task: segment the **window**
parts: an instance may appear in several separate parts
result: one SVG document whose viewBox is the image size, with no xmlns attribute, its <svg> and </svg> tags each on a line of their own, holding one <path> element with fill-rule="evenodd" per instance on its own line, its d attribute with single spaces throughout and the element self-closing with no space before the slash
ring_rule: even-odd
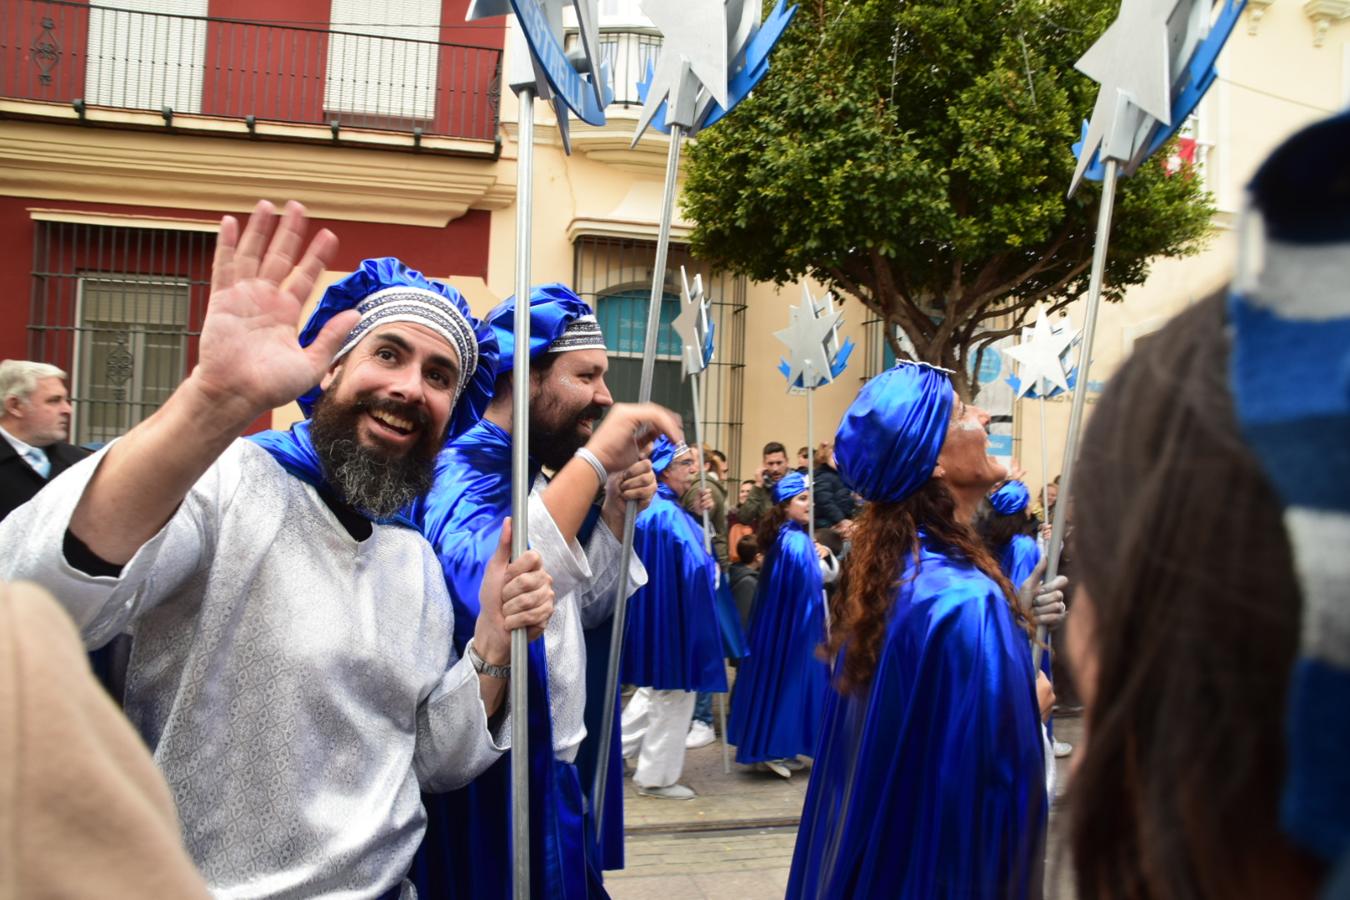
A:
<svg viewBox="0 0 1350 900">
<path fill-rule="evenodd" d="M 329 43 L 326 77 L 325 110 L 356 117 L 356 124 L 380 124 L 372 119 L 399 121 L 429 120 L 434 116 L 442 0 L 332 0 L 331 11 L 332 33 Z"/>
<path fill-rule="evenodd" d="M 196 341 L 209 293 L 211 259 L 215 241 L 212 232 L 92 224 L 76 221 L 37 221 L 29 334 L 29 358 L 55 364 L 69 372 L 73 409 L 73 440 L 77 443 L 101 443 L 121 435 L 159 408 L 195 363 Z"/>
<path fill-rule="evenodd" d="M 81 399 L 73 430 L 78 443 L 109 441 L 147 417 L 167 399 L 186 373 L 187 327 L 190 287 L 185 281 L 169 282 L 141 278 L 96 276 L 80 278 L 75 336 L 75 364 L 72 376 L 73 393 Z"/>
<path fill-rule="evenodd" d="M 680 266 L 685 266 L 691 281 L 696 273 L 702 276 L 705 293 L 711 299 L 710 314 L 715 327 L 715 359 L 701 376 L 702 437 L 704 442 L 723 451 L 733 466 L 739 462 L 742 419 L 742 391 L 745 347 L 745 309 L 746 287 L 744 278 L 713 272 L 690 256 L 687 247 L 671 245 L 668 257 L 651 399 L 682 414 L 687 440 L 694 441 L 693 405 L 690 382 L 681 378 L 680 343 L 669 323 L 679 314 Z M 638 399 L 643 345 L 650 298 L 655 249 L 653 242 L 632 239 L 581 237 L 575 245 L 573 288 L 594 307 L 609 349 L 610 368 L 606 381 L 616 401 L 629 403 Z"/>
<path fill-rule="evenodd" d="M 203 18 L 208 14 L 208 0 L 119 0 L 116 9 L 93 3 L 89 11 L 85 99 L 89 104 L 135 109 L 160 109 L 166 106 L 180 113 L 200 113 L 207 23 Z"/>
</svg>

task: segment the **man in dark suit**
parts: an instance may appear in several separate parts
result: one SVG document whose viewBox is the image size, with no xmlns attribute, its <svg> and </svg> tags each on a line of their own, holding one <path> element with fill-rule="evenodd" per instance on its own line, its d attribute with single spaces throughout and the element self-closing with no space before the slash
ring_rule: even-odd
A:
<svg viewBox="0 0 1350 900">
<path fill-rule="evenodd" d="M 87 452 L 67 443 L 72 410 L 65 382 L 66 372 L 49 364 L 16 360 L 4 360 L 0 365 L 0 456 L 0 520 L 32 497 L 53 478 L 85 456 Z"/>
</svg>

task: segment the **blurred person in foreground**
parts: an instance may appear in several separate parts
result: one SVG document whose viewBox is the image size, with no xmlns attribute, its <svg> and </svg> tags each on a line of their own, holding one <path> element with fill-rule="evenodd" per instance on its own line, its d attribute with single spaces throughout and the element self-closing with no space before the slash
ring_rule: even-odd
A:
<svg viewBox="0 0 1350 900">
<path fill-rule="evenodd" d="M 1085 736 L 1072 786 L 1071 854 L 1081 895 L 1105 898 L 1350 898 L 1350 506 L 1344 456 L 1350 430 L 1350 116 L 1343 113 L 1291 137 L 1257 172 L 1240 225 L 1242 253 L 1231 296 L 1215 295 L 1188 309 L 1137 349 L 1108 385 L 1089 423 L 1074 479 L 1079 585 L 1067 639 L 1085 705 Z"/>
</svg>

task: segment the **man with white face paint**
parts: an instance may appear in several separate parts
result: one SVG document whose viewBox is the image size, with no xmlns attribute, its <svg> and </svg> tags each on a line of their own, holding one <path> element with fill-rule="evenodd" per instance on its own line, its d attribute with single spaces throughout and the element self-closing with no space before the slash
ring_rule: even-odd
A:
<svg viewBox="0 0 1350 900">
<path fill-rule="evenodd" d="M 327 291 L 297 343 L 301 306 L 336 250 L 336 237 L 321 230 L 303 255 L 304 210 L 289 204 L 278 228 L 272 205 L 260 201 L 242 235 L 232 216 L 221 223 L 197 366 L 159 411 L 103 451 L 73 467 L 0 525 L 0 578 L 38 581 L 59 598 L 91 648 L 133 631 L 124 705 L 169 783 L 182 818 L 186 847 L 217 898 L 411 897 L 405 877 L 425 824 L 418 788 L 447 790 L 470 781 L 500 756 L 511 729 L 505 710 L 511 628 L 542 632 L 552 608 L 552 593 L 536 552 L 507 563 L 509 542 L 502 540 L 481 589 L 482 614 L 463 658 L 452 647 L 453 615 L 436 555 L 400 511 L 429 481 L 435 449 L 478 419 L 490 395 L 495 341 L 458 295 L 392 259 L 370 260 Z M 259 416 L 300 396 L 315 419 L 250 441 L 237 438 Z"/>
<path fill-rule="evenodd" d="M 530 658 L 531 896 L 557 898 L 602 897 L 601 861 L 592 842 L 594 828 L 585 809 L 589 792 L 577 768 L 578 751 L 586 734 L 588 640 L 582 632 L 610 617 L 618 588 L 624 508 L 629 499 L 645 506 L 657 489 L 650 462 L 639 459 L 641 449 L 659 434 L 680 434 L 678 418 L 656 404 L 615 405 L 603 380 L 608 366 L 603 336 L 591 309 L 564 285 L 550 284 L 533 288 L 530 298 L 530 463 L 529 544 L 541 553 L 554 580 L 558 610 Z M 446 447 L 437 460 L 436 484 L 416 513 L 422 528 L 441 558 L 455 609 L 457 643 L 468 639 L 478 612 L 479 583 L 511 503 L 512 401 L 515 299 L 511 297 L 487 315 L 501 348 L 494 399 L 482 422 Z M 510 898 L 510 763 L 505 758 L 464 789 L 426 800 L 431 820 L 415 873 L 420 895 L 432 897 Z M 634 557 L 629 574 L 629 591 L 646 582 L 646 572 Z M 474 822 L 467 841 L 461 827 L 464 821 Z M 622 827 L 622 814 L 604 818 Z M 606 653 L 591 661 L 604 669 Z M 621 799 L 621 787 L 607 793 Z"/>
</svg>

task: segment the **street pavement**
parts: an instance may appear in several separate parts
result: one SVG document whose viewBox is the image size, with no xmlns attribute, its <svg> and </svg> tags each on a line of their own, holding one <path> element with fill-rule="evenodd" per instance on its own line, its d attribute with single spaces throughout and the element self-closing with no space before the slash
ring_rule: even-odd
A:
<svg viewBox="0 0 1350 900">
<path fill-rule="evenodd" d="M 659 800 L 638 795 L 629 777 L 625 781 L 626 869 L 606 873 L 606 888 L 614 900 L 703 900 L 707 898 L 757 900 L 783 898 L 810 769 L 794 773 L 790 780 L 737 765 L 732 758 L 730 775 L 723 771 L 722 744 L 720 739 L 708 747 L 687 751 L 682 781 L 699 794 L 690 801 Z M 1075 900 L 1066 860 L 1061 856 L 1063 815 L 1058 801 L 1052 811 L 1047 863 L 1047 900 Z M 1059 738 L 1076 744 L 1081 734 L 1081 718 L 1062 718 L 1055 720 Z M 1067 786 L 1067 765 L 1072 759 L 1059 760 L 1060 788 Z"/>
</svg>

